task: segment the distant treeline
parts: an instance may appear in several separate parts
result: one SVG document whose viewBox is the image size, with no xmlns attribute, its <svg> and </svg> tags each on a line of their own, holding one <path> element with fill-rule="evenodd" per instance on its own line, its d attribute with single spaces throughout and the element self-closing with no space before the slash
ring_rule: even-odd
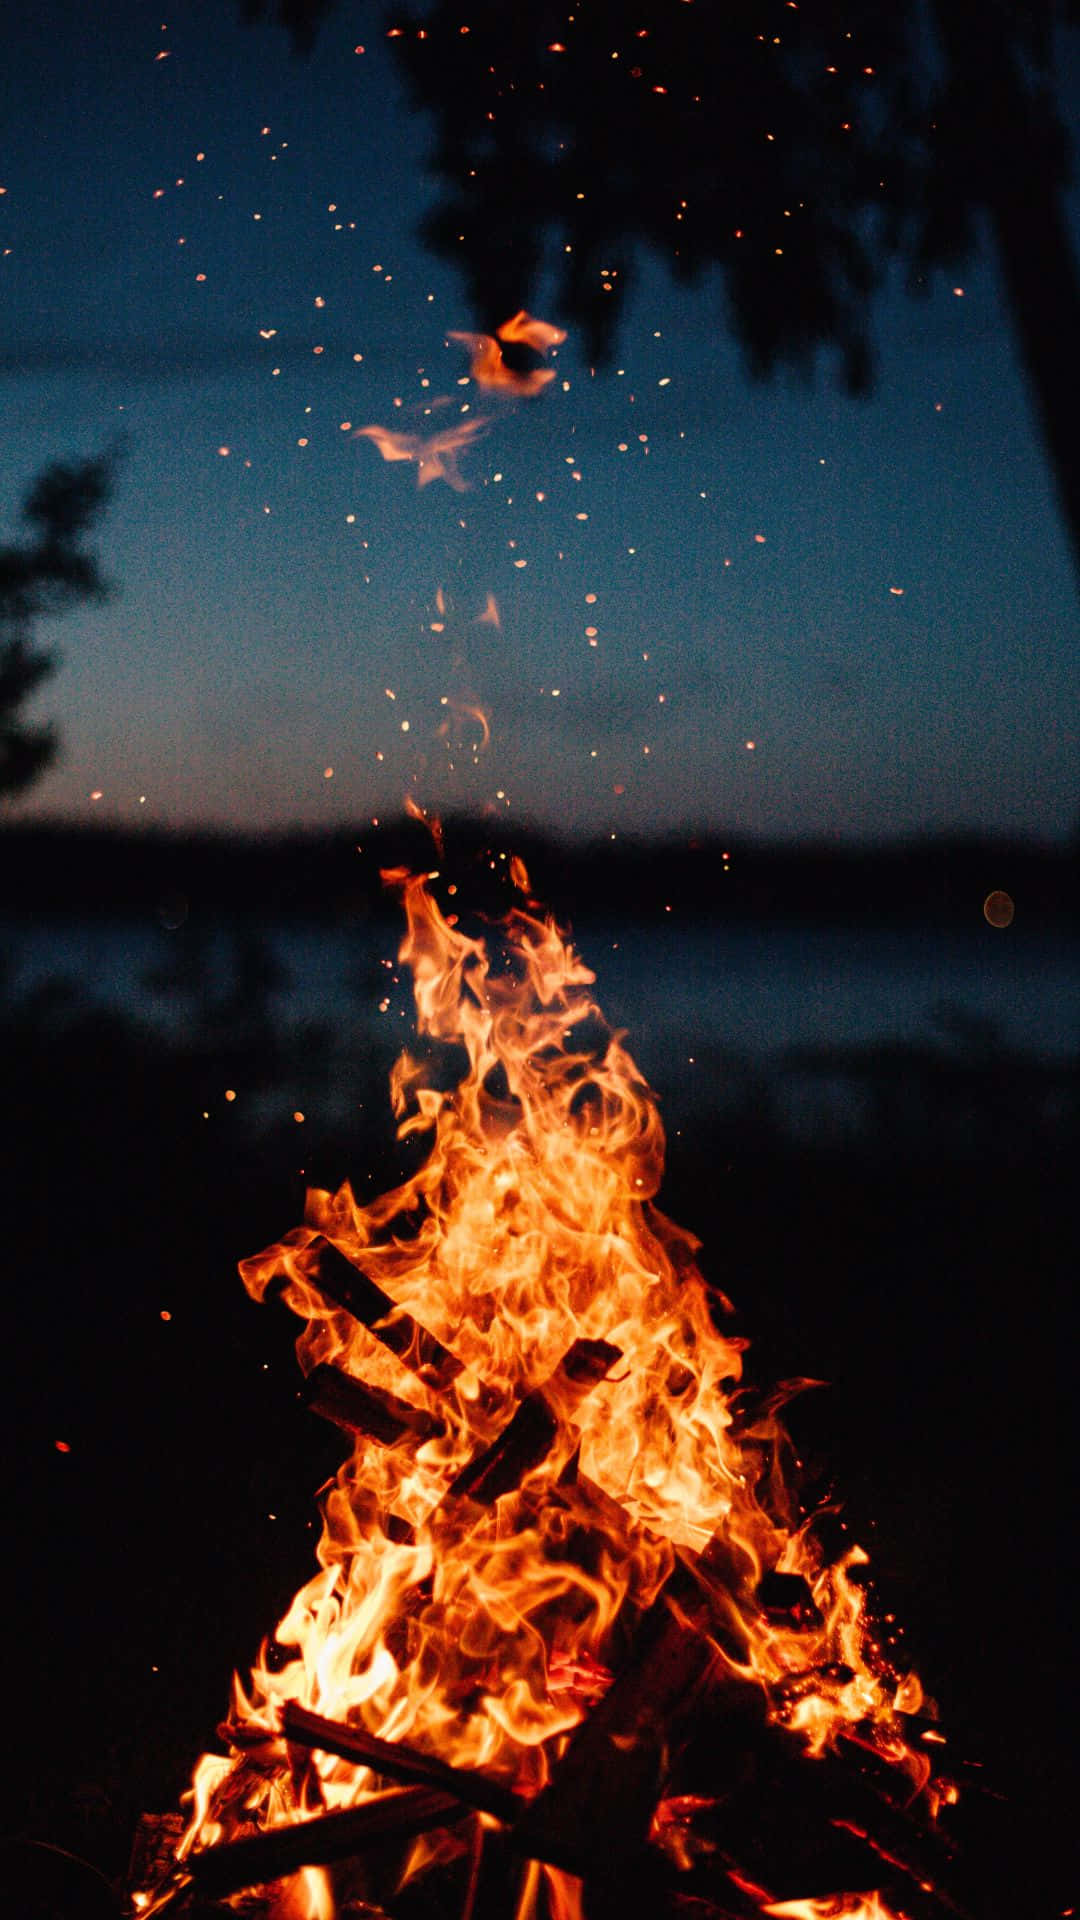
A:
<svg viewBox="0 0 1080 1920">
<path fill-rule="evenodd" d="M 0 915 L 61 917 L 145 915 L 167 925 L 204 913 L 274 922 L 293 920 L 341 922 L 394 912 L 386 900 L 379 870 L 398 866 L 438 868 L 458 884 L 462 906 L 497 910 L 522 897 L 509 884 L 510 857 L 516 853 L 527 868 L 533 897 L 568 921 L 608 915 L 639 921 L 666 915 L 721 920 L 970 925 L 980 919 L 987 896 L 1003 892 L 1014 902 L 1017 923 L 1064 927 L 1076 921 L 1080 848 L 989 837 L 932 836 L 879 843 L 769 843 L 708 834 L 615 840 L 558 839 L 533 829 L 465 819 L 445 823 L 445 855 L 438 854 L 426 827 L 405 817 L 374 828 L 292 831 L 255 836 L 212 832 L 185 833 L 43 823 L 10 825 L 0 831 Z"/>
</svg>

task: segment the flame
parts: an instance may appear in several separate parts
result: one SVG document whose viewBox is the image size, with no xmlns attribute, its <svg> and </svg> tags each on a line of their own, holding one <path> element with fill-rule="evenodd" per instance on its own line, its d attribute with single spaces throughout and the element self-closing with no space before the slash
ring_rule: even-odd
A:
<svg viewBox="0 0 1080 1920">
<path fill-rule="evenodd" d="M 554 370 L 545 366 L 519 371 L 506 363 L 500 343 L 525 345 L 541 355 L 564 342 L 567 336 L 564 330 L 532 317 L 523 309 L 496 329 L 495 336 L 453 330 L 448 337 L 465 345 L 471 352 L 470 375 L 485 389 L 502 391 L 525 397 L 534 397 L 556 378 Z"/>
<path fill-rule="evenodd" d="M 323 1495 L 319 1566 L 264 1646 L 249 1683 L 234 1680 L 229 1757 L 205 1756 L 197 1770 L 184 1857 L 235 1833 L 363 1805 L 383 1792 L 377 1765 L 286 1743 L 282 1715 L 296 1706 L 470 1770 L 526 1802 L 548 1782 L 569 1734 L 608 1692 L 619 1643 L 680 1567 L 691 1569 L 716 1622 L 709 1659 L 750 1688 L 810 1756 L 850 1735 L 925 1785 L 930 1763 L 906 1743 L 901 1716 L 922 1703 L 918 1682 L 892 1670 L 868 1630 L 857 1546 L 830 1565 L 793 1499 L 778 1407 L 805 1382 L 791 1382 L 748 1412 L 742 1381 L 744 1341 L 721 1328 L 728 1302 L 708 1289 L 696 1263 L 697 1241 L 656 1207 L 665 1143 L 656 1103 L 619 1034 L 606 1029 L 590 992 L 595 977 L 552 921 L 521 905 L 485 941 L 442 916 L 426 877 L 392 872 L 407 922 L 399 957 L 412 973 L 421 1051 L 400 1056 L 390 1082 L 400 1137 L 428 1136 L 427 1159 L 400 1187 L 364 1204 L 345 1186 L 309 1192 L 306 1224 L 240 1267 L 247 1290 L 260 1300 L 272 1286 L 304 1323 L 297 1350 L 315 1404 L 355 1430 L 353 1450 Z M 891 1920 L 876 1894 L 774 1904 L 762 1910 L 803 1920 Z M 580 1884 L 557 1866 L 533 1866 L 518 1911 L 532 1914 L 542 1884 L 549 1911 L 574 1920 Z M 328 1881 L 315 1869 L 280 1883 L 273 1915 L 325 1920 Z M 446 1850 L 432 1833 L 413 1841 L 405 1874 L 425 1872 Z M 437 1065 L 448 1050 L 466 1063 L 456 1086 Z M 528 873 L 515 858 L 512 882 L 527 897 Z"/>
<path fill-rule="evenodd" d="M 404 809 L 407 815 L 426 827 L 430 833 L 437 852 L 441 859 L 444 854 L 444 843 L 441 819 L 424 808 L 410 795 L 406 793 L 403 803 Z"/>
<path fill-rule="evenodd" d="M 456 491 L 467 491 L 468 483 L 461 474 L 458 462 L 459 455 L 484 433 L 487 422 L 478 417 L 426 436 L 372 425 L 357 429 L 354 436 L 372 439 L 385 461 L 414 461 L 417 465 L 417 483 L 421 488 L 438 479 L 443 479 Z"/>
<path fill-rule="evenodd" d="M 761 1908 L 763 1912 L 780 1920 L 898 1920 L 894 1910 L 883 1902 L 879 1894 L 875 1891 L 865 1894 L 845 1894 L 822 1898 L 799 1899 L 768 1904 Z"/>
</svg>

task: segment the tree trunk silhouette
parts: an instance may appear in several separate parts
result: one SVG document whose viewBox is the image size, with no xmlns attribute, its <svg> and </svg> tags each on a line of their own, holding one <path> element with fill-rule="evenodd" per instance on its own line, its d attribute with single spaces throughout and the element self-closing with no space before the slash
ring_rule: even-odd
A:
<svg viewBox="0 0 1080 1920">
<path fill-rule="evenodd" d="M 1065 156 L 1053 113 L 1021 76 L 1015 47 L 1008 45 L 986 10 L 968 0 L 934 0 L 934 25 L 951 70 L 953 88 L 968 92 L 966 135 L 983 177 L 976 184 L 986 205 L 1017 341 L 1052 469 L 1078 572 L 1080 563 L 1080 279 L 1064 203 Z"/>
</svg>

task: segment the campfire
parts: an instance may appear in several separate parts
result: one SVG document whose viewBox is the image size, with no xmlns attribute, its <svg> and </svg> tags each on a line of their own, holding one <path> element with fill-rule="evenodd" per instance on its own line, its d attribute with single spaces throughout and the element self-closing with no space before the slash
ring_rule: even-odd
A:
<svg viewBox="0 0 1080 1920">
<path fill-rule="evenodd" d="M 657 1208 L 665 1141 L 653 1095 L 591 997 L 594 976 L 532 898 L 519 860 L 509 863 L 519 904 L 480 938 L 462 929 L 440 876 L 391 873 L 408 924 L 400 955 L 413 977 L 419 1044 L 396 1063 L 391 1092 L 401 1137 L 429 1136 L 427 1158 L 398 1188 L 365 1205 L 350 1190 L 309 1192 L 306 1223 L 240 1269 L 255 1298 L 279 1295 L 304 1324 L 297 1347 L 309 1406 L 351 1436 L 351 1451 L 323 1495 L 319 1566 L 264 1645 L 220 1732 L 229 1750 L 197 1763 L 188 1828 L 163 1879 L 133 1896 L 137 1913 L 244 1911 L 291 1920 L 387 1916 L 482 1920 L 583 1920 L 630 1911 L 736 1920 L 764 1914 L 804 1920 L 887 1920 L 957 1911 L 940 1886 L 950 1858 L 937 1815 L 955 1791 L 931 1770 L 942 1743 L 917 1677 L 894 1669 L 868 1619 L 863 1554 L 833 1513 L 804 1512 L 781 1408 L 805 1380 L 762 1392 L 743 1383 L 744 1341 L 724 1329 L 732 1310 L 696 1265 L 697 1241 Z"/>
</svg>

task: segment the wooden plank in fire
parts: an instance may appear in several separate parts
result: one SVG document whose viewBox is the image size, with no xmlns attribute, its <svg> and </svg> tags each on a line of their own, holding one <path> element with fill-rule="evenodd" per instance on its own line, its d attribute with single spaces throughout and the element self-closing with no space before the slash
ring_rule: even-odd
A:
<svg viewBox="0 0 1080 1920">
<path fill-rule="evenodd" d="M 454 1796 L 465 1807 L 498 1819 L 518 1861 L 524 1861 L 519 1828 L 529 1803 L 526 1799 L 479 1772 L 444 1763 L 402 1742 L 388 1742 L 359 1729 L 329 1720 L 290 1701 L 282 1710 L 282 1730 L 287 1740 L 355 1761 L 387 1776 L 409 1783 L 435 1786 Z M 639 1894 L 647 1889 L 652 1899 L 650 1911 L 657 1915 L 664 1910 L 664 1896 L 686 1890 L 684 1877 L 656 1849 L 640 1856 L 629 1849 L 623 1835 L 617 1854 Z M 759 1904 L 746 1902 L 732 1882 L 722 1885 L 723 1904 L 716 1904 L 717 1880 L 715 1875 L 708 1880 L 708 1911 L 728 1920 L 737 1915 L 759 1915 Z M 703 1882 L 697 1893 L 702 1898 L 706 1889 Z"/>
<path fill-rule="evenodd" d="M 525 1395 L 501 1433 L 460 1471 L 447 1490 L 447 1497 L 466 1497 L 486 1507 L 520 1484 L 525 1475 L 547 1458 L 562 1422 L 620 1358 L 620 1350 L 606 1341 L 582 1339 L 575 1341 L 545 1384 Z M 445 1423 L 437 1416 L 381 1389 L 372 1388 L 338 1368 L 324 1363 L 314 1368 L 305 1385 L 304 1398 L 311 1410 L 349 1431 L 362 1434 L 389 1448 L 411 1435 L 426 1439 L 445 1432 Z M 415 1539 L 415 1530 L 400 1517 L 389 1513 L 383 1522 L 389 1538 L 404 1544 Z"/>
<path fill-rule="evenodd" d="M 629 1824 L 625 1774 L 619 1775 L 618 1832 L 591 1837 L 572 1859 L 594 1888 L 589 1914 L 599 1913 L 597 1882 L 613 1897 L 616 1913 L 641 1902 L 647 1891 L 650 1912 L 664 1912 L 669 1897 L 692 1898 L 717 1913 L 760 1912 L 756 1901 L 745 1909 L 734 1872 L 768 1885 L 774 1899 L 826 1897 L 836 1886 L 861 1884 L 883 1877 L 882 1857 L 866 1850 L 858 1833 L 836 1819 L 836 1800 L 809 1787 L 802 1758 L 797 1781 L 787 1778 L 783 1767 L 762 1778 L 759 1759 L 768 1742 L 755 1754 L 759 1767 L 745 1767 L 755 1730 L 747 1725 L 744 1698 L 720 1727 L 710 1721 L 705 1736 L 712 1762 L 725 1745 L 730 1751 L 726 1769 L 728 1789 L 740 1768 L 749 1775 L 735 1792 L 715 1799 L 716 1813 L 708 1829 L 706 1854 L 696 1865 L 682 1870 Z M 518 1858 L 538 1858 L 571 1871 L 564 1848 L 565 1835 L 556 1835 L 557 1860 L 550 1856 L 551 1829 L 538 1830 L 530 1819 L 531 1805 L 512 1791 L 474 1770 L 452 1766 L 401 1742 L 389 1742 L 289 1703 L 282 1712 L 282 1730 L 287 1740 L 344 1757 L 404 1783 L 439 1787 L 466 1807 L 499 1820 Z M 926 1881 L 904 1885 L 904 1905 L 912 1920 L 942 1914 L 942 1899 Z M 652 1638 L 650 1648 L 661 1655 L 661 1699 L 672 1678 L 672 1648 Z M 911 1865 L 888 1859 L 885 1864 L 911 1874 Z M 715 1763 L 710 1781 L 698 1784 L 717 1788 Z M 624 1696 L 619 1717 L 628 1718 Z M 775 1743 L 783 1737 L 770 1728 Z"/>
<path fill-rule="evenodd" d="M 319 1233 L 302 1252 L 303 1269 L 308 1283 L 335 1305 L 345 1310 L 408 1368 L 431 1386 L 446 1387 L 465 1370 L 462 1362 L 406 1310 L 398 1304 L 324 1236 Z M 282 1263 L 279 1278 L 286 1283 L 290 1277 Z"/>
<path fill-rule="evenodd" d="M 364 1435 L 387 1447 L 393 1447 L 409 1435 L 425 1440 L 445 1432 L 445 1423 L 436 1415 L 382 1389 L 372 1387 L 331 1364 L 321 1363 L 312 1370 L 305 1383 L 302 1398 L 309 1409 L 345 1430 Z"/>
<path fill-rule="evenodd" d="M 436 1761 L 399 1743 L 387 1743 L 295 1708 L 287 1708 L 286 1737 L 338 1753 L 408 1782 L 439 1785 L 465 1805 L 509 1823 L 517 1852 L 585 1876 L 634 1859 L 634 1874 L 664 1875 L 646 1841 L 663 1786 L 665 1747 L 674 1723 L 699 1703 L 723 1777 L 711 1765 L 707 1788 L 740 1805 L 733 1857 L 743 1865 L 780 1867 L 781 1896 L 822 1891 L 857 1871 L 872 1877 L 881 1860 L 910 1877 L 905 1896 L 928 1913 L 942 1911 L 929 1876 L 940 1874 L 942 1860 L 905 1815 L 844 1770 L 815 1768 L 814 1781 L 829 1775 L 830 1789 L 824 1800 L 810 1791 L 801 1747 L 780 1729 L 766 1724 L 765 1698 L 757 1685 L 740 1681 L 720 1658 L 720 1649 L 745 1656 L 733 1627 L 738 1612 L 720 1603 L 735 1575 L 730 1549 L 718 1539 L 701 1556 L 680 1550 L 664 1593 L 641 1624 L 629 1658 L 604 1700 L 578 1729 L 550 1787 L 528 1808 L 497 1783 Z M 619 1355 L 607 1342 L 578 1342 L 544 1386 L 527 1395 L 502 1433 L 458 1475 L 448 1492 L 490 1505 L 547 1456 L 563 1414 L 605 1376 Z M 810 1603 L 805 1584 L 792 1576 L 766 1577 L 757 1594 L 758 1604 L 798 1611 Z M 620 1505 L 579 1474 L 573 1461 L 562 1475 L 605 1512 L 623 1513 Z M 774 1806 L 779 1796 L 794 1810 L 779 1847 L 771 1818 L 761 1827 L 759 1808 Z M 695 1895 L 716 1898 L 716 1875 L 697 1873 Z M 756 1783 L 757 1801 L 737 1791 L 748 1771 Z M 709 1689 L 710 1674 L 723 1674 L 719 1688 Z"/>
<path fill-rule="evenodd" d="M 143 1911 L 149 1917 L 188 1903 L 190 1897 L 216 1899 L 277 1880 L 306 1866 L 324 1866 L 363 1855 L 364 1850 L 392 1840 L 407 1840 L 433 1828 L 454 1825 L 467 1815 L 460 1799 L 434 1787 L 420 1785 L 387 1792 L 359 1806 L 268 1829 L 252 1835 L 208 1847 L 189 1855 Z"/>
<path fill-rule="evenodd" d="M 365 1729 L 334 1722 L 290 1700 L 281 1711 L 281 1729 L 287 1741 L 348 1759 L 381 1775 L 413 1785 L 428 1785 L 450 1794 L 465 1807 L 491 1815 L 504 1824 L 512 1824 L 524 1805 L 519 1795 L 479 1772 L 450 1765 L 401 1742 L 390 1742 L 368 1733 Z"/>
<path fill-rule="evenodd" d="M 621 1355 L 621 1350 L 605 1340 L 579 1339 L 573 1343 L 551 1376 L 524 1396 L 504 1430 L 458 1473 L 448 1490 L 448 1497 L 466 1497 L 483 1506 L 492 1506 L 499 1497 L 519 1486 L 522 1478 L 549 1455 L 562 1423 L 566 1421 L 580 1402 L 601 1382 Z"/>
<path fill-rule="evenodd" d="M 560 1424 L 602 1379 L 621 1356 L 621 1351 L 609 1342 L 581 1338 L 573 1343 L 551 1376 L 543 1384 L 525 1395 L 501 1433 L 461 1469 L 445 1492 L 444 1501 L 465 1498 L 483 1507 L 492 1507 L 501 1496 L 519 1487 L 523 1478 L 548 1456 L 559 1432 Z M 412 1543 L 416 1529 L 399 1516 L 390 1513 L 383 1522 L 388 1537 L 399 1543 Z"/>
<path fill-rule="evenodd" d="M 760 1909 L 744 1905 L 740 1880 L 769 1886 L 772 1899 L 825 1898 L 836 1887 L 891 1883 L 909 1920 L 941 1920 L 962 1910 L 936 1883 L 943 1870 L 899 1808 L 884 1808 L 843 1769 L 810 1765 L 783 1730 L 765 1724 L 760 1690 L 748 1684 L 703 1686 L 696 1666 L 694 1625 L 656 1607 L 646 1617 L 632 1666 L 579 1731 L 552 1784 L 531 1803 L 476 1770 L 455 1767 L 397 1741 L 392 1743 L 290 1704 L 282 1710 L 282 1729 L 287 1741 L 341 1756 L 410 1785 L 407 1793 L 382 1796 L 347 1814 L 329 1815 L 209 1849 L 189 1860 L 151 1913 L 162 1912 L 184 1888 L 214 1898 L 297 1870 L 360 1855 L 384 1841 L 459 1822 L 470 1810 L 498 1820 L 518 1859 L 546 1861 L 588 1881 L 590 1920 L 602 1920 L 644 1903 L 656 1917 L 693 1910 L 727 1918 Z M 691 1766 L 694 1822 L 704 1821 L 705 1852 L 692 1865 L 681 1869 L 648 1837 L 658 1798 L 656 1733 L 685 1703 L 695 1708 L 701 1771 Z M 580 1797 L 577 1825 L 566 1818 L 566 1790 Z M 628 1750 L 635 1757 L 632 1769 L 610 1762 Z M 868 1834 L 857 1822 L 868 1817 L 878 1830 Z"/>
</svg>

